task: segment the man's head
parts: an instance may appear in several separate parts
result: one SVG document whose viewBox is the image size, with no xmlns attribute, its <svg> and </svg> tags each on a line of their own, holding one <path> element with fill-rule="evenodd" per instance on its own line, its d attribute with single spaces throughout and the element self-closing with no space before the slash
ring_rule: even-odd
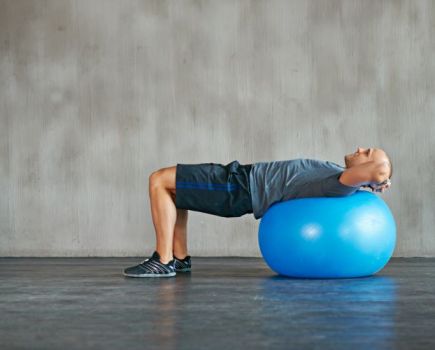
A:
<svg viewBox="0 0 435 350">
<path fill-rule="evenodd" d="M 386 152 L 381 149 L 375 148 L 364 148 L 358 147 L 355 153 L 345 155 L 344 159 L 345 161 L 346 168 L 350 168 L 356 165 L 362 164 L 371 161 L 379 162 L 380 163 L 384 162 L 388 163 L 389 169 L 390 170 L 388 178 L 391 178 L 392 174 L 392 165 L 391 161 Z"/>
</svg>

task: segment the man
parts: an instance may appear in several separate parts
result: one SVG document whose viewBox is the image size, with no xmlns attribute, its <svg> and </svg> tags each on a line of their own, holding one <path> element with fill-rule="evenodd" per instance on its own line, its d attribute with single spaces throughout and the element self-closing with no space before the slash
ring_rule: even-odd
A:
<svg viewBox="0 0 435 350">
<path fill-rule="evenodd" d="M 367 187 L 373 191 L 382 192 L 389 188 L 392 174 L 392 165 L 390 159 L 382 149 L 374 148 L 358 148 L 355 153 L 344 155 L 345 168 L 333 162 L 310 159 L 295 159 L 242 165 L 236 160 L 226 165 L 214 163 L 180 164 L 155 171 L 149 176 L 149 189 L 152 217 L 156 235 L 156 249 L 151 257 L 138 264 L 124 270 L 124 275 L 131 277 L 168 277 L 175 276 L 177 272 L 191 271 L 191 261 L 187 251 L 187 241 L 186 234 L 188 210 L 192 210 L 225 217 L 237 217 L 250 213 L 257 219 L 261 218 L 269 207 L 274 203 L 295 198 L 350 195 L 362 187 Z"/>
</svg>

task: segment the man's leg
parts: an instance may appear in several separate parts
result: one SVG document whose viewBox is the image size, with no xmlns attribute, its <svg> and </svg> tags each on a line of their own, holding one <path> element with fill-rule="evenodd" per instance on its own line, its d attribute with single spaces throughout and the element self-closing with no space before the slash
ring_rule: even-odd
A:
<svg viewBox="0 0 435 350">
<path fill-rule="evenodd" d="M 152 217 L 156 235 L 156 241 L 157 245 L 156 249 L 160 256 L 161 263 L 167 263 L 173 259 L 173 242 L 176 222 L 177 220 L 177 210 L 173 197 L 175 193 L 176 170 L 176 166 L 163 168 L 152 173 L 149 178 L 149 192 L 151 207 Z M 182 227 L 183 220 L 181 220 L 181 229 Z"/>
<path fill-rule="evenodd" d="M 177 209 L 177 217 L 174 231 L 173 248 L 173 254 L 179 259 L 184 259 L 188 255 L 187 250 L 187 230 L 188 210 L 184 209 Z"/>
</svg>

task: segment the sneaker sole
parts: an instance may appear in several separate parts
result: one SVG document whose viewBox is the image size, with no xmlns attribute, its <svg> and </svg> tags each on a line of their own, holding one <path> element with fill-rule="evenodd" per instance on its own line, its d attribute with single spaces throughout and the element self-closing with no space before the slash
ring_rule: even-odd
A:
<svg viewBox="0 0 435 350">
<path fill-rule="evenodd" d="M 124 276 L 130 277 L 143 278 L 147 278 L 151 277 L 152 278 L 158 278 L 171 277 L 176 276 L 176 273 L 174 271 L 173 273 L 163 274 L 146 274 L 136 275 L 123 273 Z"/>
</svg>

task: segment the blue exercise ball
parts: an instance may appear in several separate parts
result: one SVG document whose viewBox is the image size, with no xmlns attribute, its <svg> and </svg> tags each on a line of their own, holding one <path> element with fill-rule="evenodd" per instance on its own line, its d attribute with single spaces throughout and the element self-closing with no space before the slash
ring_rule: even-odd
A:
<svg viewBox="0 0 435 350">
<path fill-rule="evenodd" d="M 387 264 L 393 253 L 396 240 L 396 227 L 393 215 L 386 204 L 379 196 L 367 191 L 358 191 L 351 195 L 342 197 L 321 197 L 293 199 L 273 204 L 266 212 L 260 221 L 259 230 L 259 244 L 262 255 L 270 268 L 277 273 L 286 276 L 304 278 L 343 278 L 369 276 L 379 271 Z"/>
</svg>

